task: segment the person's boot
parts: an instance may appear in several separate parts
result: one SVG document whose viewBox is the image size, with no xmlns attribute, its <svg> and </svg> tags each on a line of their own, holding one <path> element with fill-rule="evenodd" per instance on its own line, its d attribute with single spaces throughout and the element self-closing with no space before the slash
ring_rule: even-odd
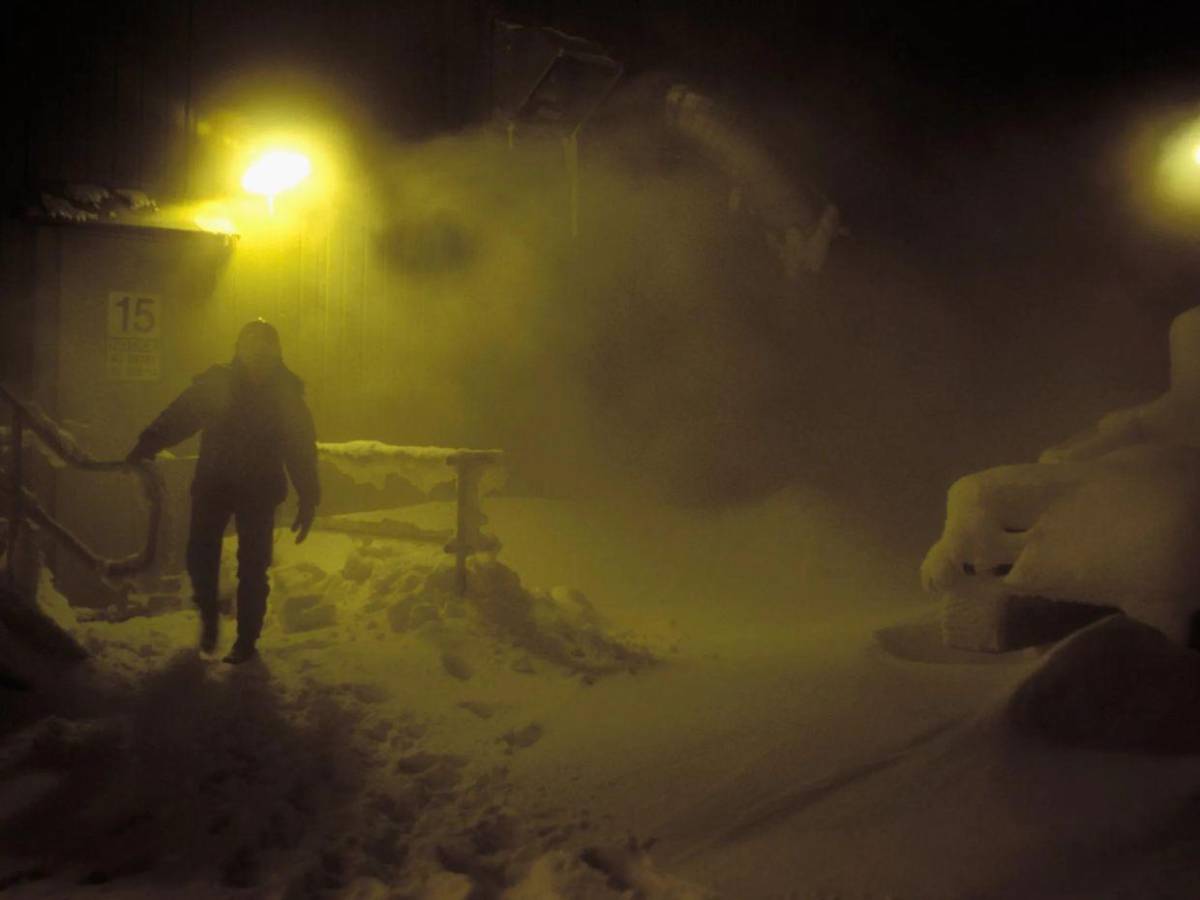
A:
<svg viewBox="0 0 1200 900">
<path fill-rule="evenodd" d="M 200 652 L 207 654 L 212 654 L 216 648 L 219 636 L 219 611 L 216 603 L 200 604 L 201 626 L 198 644 Z"/>
<path fill-rule="evenodd" d="M 253 659 L 257 656 L 257 652 L 254 642 L 238 639 L 235 643 L 229 654 L 225 656 L 223 662 L 231 664 L 238 665 Z"/>
</svg>

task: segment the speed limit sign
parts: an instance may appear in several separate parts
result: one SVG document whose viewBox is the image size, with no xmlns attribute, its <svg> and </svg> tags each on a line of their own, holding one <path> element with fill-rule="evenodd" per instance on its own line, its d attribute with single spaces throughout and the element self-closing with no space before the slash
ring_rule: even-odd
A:
<svg viewBox="0 0 1200 900">
<path fill-rule="evenodd" d="M 160 377 L 161 359 L 160 337 L 161 333 L 161 298 L 156 294 L 120 292 L 110 292 L 108 299 L 107 342 L 107 373 L 111 380 L 156 380 Z"/>
</svg>

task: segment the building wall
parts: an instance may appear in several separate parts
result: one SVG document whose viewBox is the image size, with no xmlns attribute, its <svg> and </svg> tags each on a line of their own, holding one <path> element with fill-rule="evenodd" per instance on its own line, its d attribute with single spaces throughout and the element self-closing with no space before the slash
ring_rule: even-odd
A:
<svg viewBox="0 0 1200 900">
<path fill-rule="evenodd" d="M 221 237 L 206 234 L 93 226 L 8 224 L 7 242 L 30 252 L 21 295 L 33 299 L 23 306 L 18 330 L 29 351 L 23 380 L 12 384 L 65 428 L 85 452 L 101 460 L 122 459 L 140 432 L 195 373 L 216 359 L 218 331 L 214 326 L 213 288 L 230 258 L 231 249 Z M 71 468 L 51 469 L 42 455 L 34 455 L 28 470 L 30 485 L 48 510 L 96 551 L 110 558 L 134 553 L 144 540 L 148 511 L 142 503 L 136 481 L 127 474 L 100 474 Z M 114 293 L 155 298 L 156 322 L 154 345 L 159 370 L 152 377 L 132 379 L 111 368 L 112 332 L 109 322 Z M 166 462 L 163 467 L 173 499 L 161 533 L 161 568 L 177 570 L 186 509 L 185 492 L 191 466 Z M 105 594 L 84 564 L 66 552 L 50 552 L 60 586 L 81 603 Z M 195 449 L 194 441 L 179 448 L 184 456 Z"/>
</svg>

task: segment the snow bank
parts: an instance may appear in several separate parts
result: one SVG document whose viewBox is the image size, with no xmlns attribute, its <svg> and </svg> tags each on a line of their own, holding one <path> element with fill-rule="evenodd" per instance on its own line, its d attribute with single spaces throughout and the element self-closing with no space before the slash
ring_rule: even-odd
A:
<svg viewBox="0 0 1200 900">
<path fill-rule="evenodd" d="M 415 635 L 440 647 L 443 666 L 458 678 L 468 679 L 475 668 L 469 658 L 506 655 L 514 669 L 529 669 L 536 660 L 588 678 L 650 666 L 656 658 L 633 638 L 610 634 L 599 612 L 580 591 L 569 588 L 527 589 L 515 571 L 494 560 L 473 560 L 468 564 L 466 594 L 457 593 L 455 567 L 423 556 L 419 563 L 395 550 L 393 544 L 367 538 L 347 554 L 339 569 L 330 573 L 310 561 L 276 567 L 272 577 L 277 589 L 271 622 L 289 634 L 318 630 L 340 622 L 360 632 L 385 627 L 395 635 Z"/>
<path fill-rule="evenodd" d="M 402 598 L 388 610 L 394 626 L 398 622 L 410 621 L 422 603 L 441 610 L 444 623 L 465 617 L 466 628 L 478 628 L 505 645 L 568 671 L 593 676 L 622 671 L 636 671 L 655 662 L 654 656 L 631 639 L 608 634 L 601 616 L 581 592 L 566 587 L 549 590 L 526 590 L 516 573 L 499 562 L 479 562 L 469 568 L 466 596 L 460 599 L 454 592 L 454 571 L 447 567 L 431 573 L 419 591 Z"/>
</svg>

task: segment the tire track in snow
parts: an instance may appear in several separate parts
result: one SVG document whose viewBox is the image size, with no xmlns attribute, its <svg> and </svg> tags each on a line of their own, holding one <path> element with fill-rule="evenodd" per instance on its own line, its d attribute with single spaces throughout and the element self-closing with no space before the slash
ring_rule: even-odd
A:
<svg viewBox="0 0 1200 900">
<path fill-rule="evenodd" d="M 936 724 L 915 736 L 896 750 L 860 764 L 842 770 L 802 786 L 762 800 L 748 807 L 734 824 L 713 837 L 703 841 L 679 854 L 679 861 L 694 858 L 712 847 L 737 843 L 760 833 L 779 823 L 788 819 L 843 789 L 899 764 L 917 750 L 931 743 L 965 721 L 967 717 L 956 717 Z"/>
</svg>

